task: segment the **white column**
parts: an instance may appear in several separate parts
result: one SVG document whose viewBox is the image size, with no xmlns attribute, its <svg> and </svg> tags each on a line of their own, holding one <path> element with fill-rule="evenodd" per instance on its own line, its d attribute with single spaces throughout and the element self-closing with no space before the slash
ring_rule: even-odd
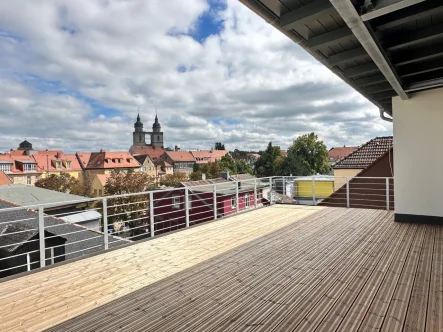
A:
<svg viewBox="0 0 443 332">
<path fill-rule="evenodd" d="M 350 192 L 349 181 L 349 177 L 346 177 L 346 204 L 348 209 L 350 206 Z"/>
<path fill-rule="evenodd" d="M 214 184 L 213 187 L 213 202 L 214 216 L 214 220 L 218 219 L 217 218 L 217 203 L 216 188 L 216 184 Z"/>
<path fill-rule="evenodd" d="M 185 191 L 185 213 L 186 223 L 186 227 L 189 227 L 189 194 L 189 190 L 186 186 Z"/>
<path fill-rule="evenodd" d="M 108 228 L 108 214 L 107 199 L 105 196 L 103 199 L 103 222 L 104 244 L 104 248 L 106 251 L 109 247 Z"/>
<path fill-rule="evenodd" d="M 153 192 L 150 192 L 149 195 L 149 200 L 150 210 L 149 208 L 150 214 L 150 236 L 153 237 L 154 237 L 155 233 L 154 212 L 154 205 L 153 196 Z"/>
<path fill-rule="evenodd" d="M 38 216 L 39 216 L 38 220 L 39 236 L 39 241 L 40 261 L 40 267 L 45 267 L 45 258 L 46 260 L 45 253 L 45 236 L 44 217 L 44 213 L 43 206 L 39 206 L 39 211 Z"/>
</svg>

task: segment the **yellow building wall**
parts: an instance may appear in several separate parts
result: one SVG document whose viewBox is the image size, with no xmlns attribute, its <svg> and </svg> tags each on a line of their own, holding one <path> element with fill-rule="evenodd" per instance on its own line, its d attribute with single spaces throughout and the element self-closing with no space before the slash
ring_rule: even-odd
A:
<svg viewBox="0 0 443 332">
<path fill-rule="evenodd" d="M 80 179 L 82 170 L 73 170 L 71 171 L 51 171 L 42 173 L 41 176 L 43 178 L 45 178 L 51 175 L 52 174 L 59 175 L 62 173 L 67 173 L 73 177 L 77 179 Z"/>
<path fill-rule="evenodd" d="M 349 180 L 356 176 L 356 175 L 362 171 L 362 169 L 335 169 L 333 170 L 334 180 L 334 189 L 335 191 L 339 189 L 344 185 L 346 184 L 346 177 L 350 178 L 349 179 Z"/>
<path fill-rule="evenodd" d="M 15 174 L 8 174 L 8 175 L 11 179 L 13 183 L 13 184 L 17 184 L 34 185 L 37 180 L 39 175 L 34 175 L 36 174 L 31 175 Z M 28 176 L 30 179 L 30 183 L 28 183 Z"/>
<path fill-rule="evenodd" d="M 104 187 L 96 176 L 94 176 L 91 185 L 92 192 L 95 197 L 99 197 L 104 196 Z"/>
<path fill-rule="evenodd" d="M 314 187 L 315 191 L 315 198 L 322 198 L 329 197 L 334 191 L 334 183 L 331 179 L 331 181 L 315 181 Z M 296 181 L 295 186 L 296 184 L 296 196 L 301 197 L 313 197 L 313 185 L 311 179 L 306 181 Z"/>
</svg>

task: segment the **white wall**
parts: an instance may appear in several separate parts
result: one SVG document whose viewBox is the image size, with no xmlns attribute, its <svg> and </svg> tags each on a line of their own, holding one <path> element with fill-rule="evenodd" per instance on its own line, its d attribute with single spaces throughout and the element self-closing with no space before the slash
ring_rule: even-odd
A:
<svg viewBox="0 0 443 332">
<path fill-rule="evenodd" d="M 421 92 L 411 95 L 409 100 L 402 100 L 398 97 L 393 98 L 394 158 L 395 204 L 395 213 L 443 217 L 443 88 Z"/>
</svg>

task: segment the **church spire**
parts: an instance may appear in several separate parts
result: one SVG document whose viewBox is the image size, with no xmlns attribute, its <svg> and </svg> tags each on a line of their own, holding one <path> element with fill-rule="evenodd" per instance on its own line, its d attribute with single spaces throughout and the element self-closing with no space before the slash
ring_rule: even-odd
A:
<svg viewBox="0 0 443 332">
<path fill-rule="evenodd" d="M 140 122 L 139 107 L 138 109 L 137 122 Z"/>
</svg>

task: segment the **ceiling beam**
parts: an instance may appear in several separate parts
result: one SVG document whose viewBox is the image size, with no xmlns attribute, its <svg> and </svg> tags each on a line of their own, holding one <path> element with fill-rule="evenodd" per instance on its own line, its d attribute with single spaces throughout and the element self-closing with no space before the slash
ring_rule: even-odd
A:
<svg viewBox="0 0 443 332">
<path fill-rule="evenodd" d="M 374 73 L 380 72 L 380 71 L 378 67 L 375 63 L 371 63 L 363 65 L 362 65 L 346 69 L 342 73 L 347 77 L 351 78 L 356 76 Z"/>
<path fill-rule="evenodd" d="M 353 36 L 352 31 L 346 26 L 320 35 L 309 38 L 308 43 L 308 47 L 312 48 L 316 48 L 333 45 L 338 43 L 344 39 L 349 39 L 349 37 Z"/>
<path fill-rule="evenodd" d="M 402 32 L 393 36 L 392 37 L 391 41 L 388 41 L 385 46 L 388 51 L 391 51 L 404 48 L 419 43 L 426 41 L 431 40 L 436 37 L 443 35 L 443 23 L 438 25 L 433 25 L 426 28 L 414 31 Z"/>
<path fill-rule="evenodd" d="M 328 63 L 333 66 L 344 62 L 362 58 L 367 57 L 368 55 L 364 48 L 360 47 L 349 50 L 335 54 L 328 57 Z"/>
<path fill-rule="evenodd" d="M 426 60 L 430 60 L 437 57 L 441 57 L 443 54 L 443 45 L 434 45 L 436 46 L 431 46 L 427 48 L 421 48 L 414 50 L 409 50 L 406 52 L 401 52 L 393 56 L 392 61 L 396 66 L 400 66 L 407 65 L 412 63 L 419 62 Z"/>
<path fill-rule="evenodd" d="M 428 0 L 420 5 L 419 7 L 412 7 L 406 8 L 401 11 L 392 13 L 387 16 L 384 16 L 370 22 L 376 32 L 391 28 L 400 25 L 404 24 L 437 14 L 443 13 L 443 7 L 440 0 Z"/>
<path fill-rule="evenodd" d="M 351 1 L 334 0 L 330 0 L 334 7 L 340 15 L 369 55 L 398 95 L 404 100 L 409 98 L 402 87 L 400 79 L 396 73 L 392 64 L 384 51 L 377 41 L 374 38 L 372 32 L 368 29 L 368 25 L 363 22 L 353 5 Z"/>
<path fill-rule="evenodd" d="M 293 29 L 299 25 L 312 20 L 321 15 L 334 12 L 334 8 L 331 4 L 329 0 L 317 0 L 304 6 L 300 7 L 285 14 L 281 15 L 280 20 L 280 27 L 287 31 Z"/>
<path fill-rule="evenodd" d="M 386 82 L 386 78 L 381 74 L 377 74 L 372 76 L 360 78 L 355 80 L 355 83 L 359 86 L 363 87 L 372 85 L 380 83 Z M 378 71 L 378 66 L 377 69 Z"/>
<path fill-rule="evenodd" d="M 427 89 L 437 88 L 443 86 L 443 78 L 437 78 L 435 79 L 413 83 L 412 83 L 406 86 L 407 91 L 410 92 L 422 90 Z"/>
<path fill-rule="evenodd" d="M 397 93 L 395 91 L 391 90 L 392 91 L 388 91 L 377 93 L 372 94 L 372 97 L 377 100 L 391 99 L 393 97 L 397 96 Z"/>
<path fill-rule="evenodd" d="M 391 91 L 392 89 L 392 87 L 388 82 L 377 85 L 364 88 L 364 89 L 367 93 L 372 94 L 387 91 Z"/>
<path fill-rule="evenodd" d="M 361 16 L 363 21 L 367 21 L 389 13 L 417 4 L 426 0 L 378 0 L 374 8 Z"/>
<path fill-rule="evenodd" d="M 430 61 L 418 64 L 413 64 L 405 66 L 400 67 L 398 70 L 399 75 L 403 78 L 404 77 L 408 77 L 417 75 L 442 69 L 443 69 L 443 62 L 441 59 L 437 59 L 439 60 Z"/>
</svg>

